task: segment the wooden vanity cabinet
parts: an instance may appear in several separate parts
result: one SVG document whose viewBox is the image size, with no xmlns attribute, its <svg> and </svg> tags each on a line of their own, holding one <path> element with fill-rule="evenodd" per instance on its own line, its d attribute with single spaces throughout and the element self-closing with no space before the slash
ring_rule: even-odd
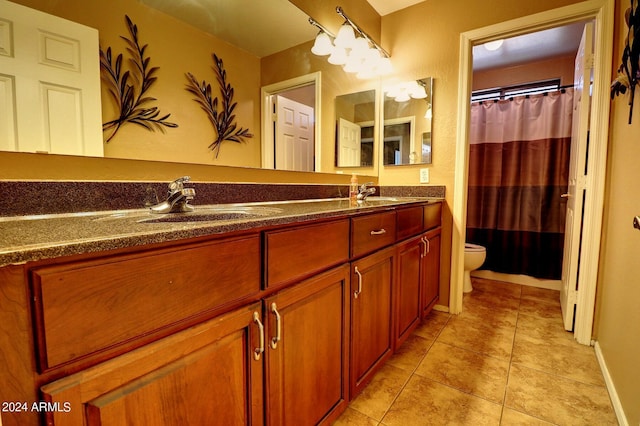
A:
<svg viewBox="0 0 640 426">
<path fill-rule="evenodd" d="M 424 234 L 423 239 L 426 245 L 424 255 L 421 260 L 421 272 L 422 278 L 420 292 L 420 303 L 421 317 L 423 318 L 427 316 L 439 299 L 440 271 L 441 230 L 440 226 Z"/>
<path fill-rule="evenodd" d="M 424 273 L 423 258 L 425 250 L 425 244 L 421 236 L 407 240 L 397 245 L 397 278 L 394 295 L 394 311 L 395 315 L 394 338 L 394 349 L 399 347 L 404 341 L 418 325 L 421 317 L 421 291 L 423 287 Z"/>
<path fill-rule="evenodd" d="M 360 393 L 376 372 L 391 355 L 393 350 L 392 297 L 394 278 L 395 247 L 391 246 L 351 263 L 351 309 L 350 372 L 350 397 L 353 398 Z"/>
<path fill-rule="evenodd" d="M 46 401 L 71 408 L 67 411 L 48 413 L 47 423 L 54 425 L 118 426 L 125 425 L 198 425 L 213 424 L 238 425 L 245 424 L 262 425 L 264 416 L 263 391 L 263 354 L 260 348 L 264 338 L 264 329 L 259 322 L 262 316 L 260 303 L 255 303 L 200 324 L 90 368 L 45 385 L 41 389 Z"/>
<path fill-rule="evenodd" d="M 265 299 L 264 306 L 267 342 L 265 391 L 267 424 L 275 426 L 331 424 L 344 410 L 349 399 L 347 378 L 348 373 L 349 270 L 348 263 L 318 275 Z"/>
</svg>

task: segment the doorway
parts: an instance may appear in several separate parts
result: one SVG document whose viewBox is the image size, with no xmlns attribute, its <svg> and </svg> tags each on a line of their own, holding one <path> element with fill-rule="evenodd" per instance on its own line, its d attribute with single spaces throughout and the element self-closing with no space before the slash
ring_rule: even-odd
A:
<svg viewBox="0 0 640 426">
<path fill-rule="evenodd" d="M 585 202 L 582 240 L 587 242 L 581 255 L 583 267 L 580 275 L 574 336 L 579 343 L 590 344 L 595 296 L 602 218 L 608 130 L 609 104 L 608 88 L 611 77 L 611 67 L 614 7 L 614 0 L 601 0 L 579 3 L 479 29 L 461 34 L 456 157 L 454 190 L 451 287 L 450 312 L 456 314 L 462 312 L 462 300 L 468 180 L 468 147 L 471 83 L 472 45 L 536 31 L 592 18 L 596 25 L 595 39 L 594 78 L 592 96 L 592 116 L 589 155 L 589 186 L 593 189 Z"/>
</svg>

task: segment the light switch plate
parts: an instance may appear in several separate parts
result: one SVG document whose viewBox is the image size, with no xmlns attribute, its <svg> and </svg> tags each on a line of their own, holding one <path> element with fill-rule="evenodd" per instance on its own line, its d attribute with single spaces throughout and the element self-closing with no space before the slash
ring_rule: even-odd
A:
<svg viewBox="0 0 640 426">
<path fill-rule="evenodd" d="M 429 169 L 427 168 L 424 168 L 420 169 L 420 183 L 429 183 Z"/>
</svg>

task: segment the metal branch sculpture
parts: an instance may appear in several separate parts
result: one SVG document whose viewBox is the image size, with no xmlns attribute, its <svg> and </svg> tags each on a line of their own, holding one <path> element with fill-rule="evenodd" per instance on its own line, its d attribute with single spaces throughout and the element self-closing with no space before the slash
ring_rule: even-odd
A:
<svg viewBox="0 0 640 426">
<path fill-rule="evenodd" d="M 618 74 L 611 86 L 611 98 L 621 94 L 625 94 L 628 88 L 630 92 L 629 107 L 630 106 L 628 124 L 632 123 L 633 110 L 635 94 L 635 90 L 640 81 L 640 10 L 638 6 L 638 0 L 630 0 L 630 7 L 625 10 L 625 19 L 628 29 L 622 56 L 621 64 L 618 70 Z"/>
<path fill-rule="evenodd" d="M 120 36 L 128 45 L 126 49 L 130 55 L 129 62 L 132 70 L 122 71 L 123 54 L 119 54 L 113 63 L 112 58 L 111 46 L 107 48 L 106 52 L 100 49 L 101 76 L 111 96 L 117 105 L 119 112 L 119 117 L 103 124 L 103 130 L 112 132 L 105 142 L 110 141 L 124 124 L 130 122 L 143 127 L 151 131 L 159 130 L 163 132 L 165 127 L 174 128 L 179 126 L 174 123 L 166 121 L 171 114 L 161 116 L 158 107 L 147 105 L 157 99 L 153 97 L 147 96 L 147 92 L 157 79 L 155 75 L 159 68 L 149 66 L 150 57 L 144 55 L 148 44 L 141 47 L 138 38 L 138 30 L 129 17 L 125 15 L 126 22 L 131 38 Z"/>
<path fill-rule="evenodd" d="M 245 138 L 252 138 L 253 136 L 248 129 L 238 128 L 234 121 L 236 117 L 233 113 L 238 103 L 233 102 L 234 90 L 226 80 L 227 75 L 222 60 L 213 54 L 214 65 L 213 69 L 216 74 L 217 81 L 222 95 L 221 110 L 218 112 L 219 102 L 218 97 L 212 98 L 212 93 L 211 85 L 204 81 L 201 84 L 194 75 L 190 73 L 186 73 L 188 83 L 185 89 L 197 97 L 194 99 L 206 113 L 216 133 L 216 139 L 207 147 L 216 153 L 216 158 L 218 157 L 221 145 L 223 141 L 232 141 L 238 143 L 245 142 Z"/>
</svg>

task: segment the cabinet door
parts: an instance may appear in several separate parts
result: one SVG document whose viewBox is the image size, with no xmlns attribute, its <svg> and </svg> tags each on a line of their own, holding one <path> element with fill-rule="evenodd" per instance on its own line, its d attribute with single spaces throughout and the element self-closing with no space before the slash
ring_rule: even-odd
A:
<svg viewBox="0 0 640 426">
<path fill-rule="evenodd" d="M 259 345 L 264 341 L 263 327 L 259 321 L 262 314 L 260 304 L 257 303 L 221 316 L 86 370 L 43 386 L 42 391 L 46 400 L 64 407 L 67 402 L 71 411 L 50 413 L 49 424 L 64 425 L 186 425 L 209 424 L 213 421 L 223 425 L 263 424 L 263 363 Z"/>
<path fill-rule="evenodd" d="M 267 421 L 271 426 L 330 424 L 344 409 L 348 400 L 347 374 L 348 370 L 347 344 L 348 340 L 347 322 L 349 305 L 349 265 L 345 265 L 312 278 L 265 300 L 265 321 L 267 326 L 266 381 L 266 399 Z"/>
<path fill-rule="evenodd" d="M 394 335 L 394 348 L 399 347 L 415 328 L 418 324 L 420 319 L 420 287 L 422 278 L 421 273 L 421 263 L 425 250 L 425 243 L 422 238 L 415 238 L 404 243 L 398 245 L 397 256 L 397 280 L 395 284 L 394 299 L 394 316 L 395 320 Z"/>
<path fill-rule="evenodd" d="M 426 243 L 426 254 L 423 258 L 422 267 L 423 280 L 421 290 L 421 303 L 422 317 L 424 318 L 438 301 L 439 295 L 440 269 L 440 253 L 441 237 L 440 228 L 425 234 L 424 239 Z"/>
<path fill-rule="evenodd" d="M 355 397 L 364 387 L 382 364 L 392 353 L 392 290 L 394 270 L 393 264 L 395 247 L 391 247 L 368 256 L 351 264 L 351 313 L 350 384 L 351 398 Z"/>
</svg>

